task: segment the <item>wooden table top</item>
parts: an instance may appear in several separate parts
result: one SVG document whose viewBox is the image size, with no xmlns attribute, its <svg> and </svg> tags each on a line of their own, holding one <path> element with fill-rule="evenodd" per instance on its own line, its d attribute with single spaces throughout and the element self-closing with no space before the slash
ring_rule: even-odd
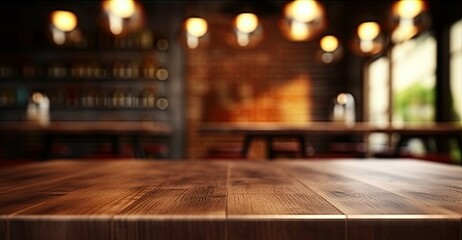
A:
<svg viewBox="0 0 462 240">
<path fill-rule="evenodd" d="M 64 160 L 46 162 L 0 170 L 0 239 L 156 239 L 271 240 L 275 239 L 370 240 L 461 240 L 462 194 L 462 167 L 410 160 L 353 160 L 301 160 L 265 162 L 259 161 L 237 161 L 233 162 L 211 161 L 114 161 L 92 162 Z"/>
<path fill-rule="evenodd" d="M 346 124 L 342 122 L 300 122 L 288 123 L 266 122 L 246 122 L 224 123 L 214 122 L 216 123 L 203 123 L 198 129 L 203 133 L 229 133 L 252 134 L 289 134 L 312 133 L 332 134 L 345 133 L 355 133 L 359 134 L 376 133 L 394 133 L 417 134 L 448 134 L 457 133 L 462 134 L 462 124 L 458 122 L 407 124 L 376 124 L 368 122 L 358 122 L 351 124 Z"/>
</svg>

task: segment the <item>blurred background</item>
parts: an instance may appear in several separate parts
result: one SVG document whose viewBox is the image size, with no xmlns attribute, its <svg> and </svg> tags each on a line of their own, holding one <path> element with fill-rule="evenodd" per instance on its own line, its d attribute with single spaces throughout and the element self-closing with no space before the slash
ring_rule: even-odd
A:
<svg viewBox="0 0 462 240">
<path fill-rule="evenodd" d="M 342 121 L 350 114 L 350 120 L 378 125 L 392 123 L 405 124 L 444 122 L 462 123 L 462 14 L 456 2 L 425 1 L 155 1 L 51 1 L 37 2 L 3 1 L 0 5 L 0 121 L 15 122 L 19 125 L 32 121 L 69 121 L 80 122 L 109 121 L 162 123 L 172 128 L 169 138 L 143 144 L 148 158 L 169 159 L 238 158 L 243 136 L 238 134 L 204 134 L 199 130 L 204 124 L 246 122 L 299 123 Z M 367 136 L 336 136 L 320 134 L 310 136 L 307 151 L 309 157 L 332 157 L 389 156 L 391 135 L 378 133 Z M 34 131 L 17 134 L 13 131 L 1 136 L 0 158 L 7 160 L 36 160 L 43 145 L 43 139 Z M 115 158 L 108 151 L 110 146 L 89 141 L 63 141 L 54 143 L 52 158 Z M 427 144 L 418 139 L 409 142 L 402 156 L 419 156 L 453 163 L 461 161 L 461 151 L 455 140 L 449 143 L 438 156 L 430 156 L 423 146 Z M 264 141 L 252 144 L 249 159 L 264 159 Z M 122 136 L 118 157 L 132 158 L 128 137 Z M 283 143 L 289 153 L 293 147 L 291 141 Z M 341 110 L 335 105 L 348 103 L 349 107 Z"/>
</svg>

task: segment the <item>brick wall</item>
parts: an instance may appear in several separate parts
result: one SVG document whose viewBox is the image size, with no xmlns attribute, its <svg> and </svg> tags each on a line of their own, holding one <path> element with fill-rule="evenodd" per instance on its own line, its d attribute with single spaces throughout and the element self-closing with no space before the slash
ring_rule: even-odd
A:
<svg viewBox="0 0 462 240">
<path fill-rule="evenodd" d="M 317 52 L 318 41 L 300 42 L 290 42 L 282 36 L 277 25 L 279 20 L 275 17 L 260 18 L 263 29 L 263 39 L 253 47 L 243 49 L 229 43 L 232 36 L 231 17 L 216 14 L 209 16 L 205 16 L 209 24 L 208 44 L 197 49 L 185 51 L 186 67 L 186 101 L 187 157 L 194 159 L 204 157 L 208 149 L 218 145 L 238 145 L 243 136 L 223 136 L 201 135 L 197 131 L 197 127 L 203 122 L 265 121 L 274 122 L 303 122 L 328 120 L 331 107 L 331 101 L 341 87 L 339 64 L 327 65 L 318 60 Z M 252 146 L 251 154 L 252 158 L 262 158 L 263 150 L 263 143 L 257 143 Z"/>
</svg>

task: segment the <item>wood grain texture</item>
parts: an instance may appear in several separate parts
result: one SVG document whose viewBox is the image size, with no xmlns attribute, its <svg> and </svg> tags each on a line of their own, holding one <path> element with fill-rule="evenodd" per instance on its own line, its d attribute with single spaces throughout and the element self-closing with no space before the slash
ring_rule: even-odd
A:
<svg viewBox="0 0 462 240">
<path fill-rule="evenodd" d="M 284 164 L 289 170 L 308 184 L 315 186 L 315 190 L 336 206 L 347 215 L 347 239 L 369 239 L 374 240 L 401 239 L 405 240 L 414 239 L 428 240 L 439 239 L 460 239 L 461 214 L 443 206 L 449 204 L 454 207 L 459 204 L 457 195 L 450 200 L 443 192 L 454 194 L 454 191 L 449 191 L 441 185 L 435 184 L 436 180 L 426 181 L 419 176 L 413 177 L 409 168 L 405 167 L 407 162 L 403 162 L 403 166 L 377 161 L 370 164 L 364 161 L 343 161 L 314 162 L 310 164 L 300 163 Z M 297 167 L 287 166 L 292 165 Z"/>
<path fill-rule="evenodd" d="M 335 206 L 349 217 L 356 215 L 380 215 L 384 214 L 391 215 L 401 215 L 405 214 L 410 215 L 443 214 L 449 214 L 444 209 L 434 208 L 411 200 L 393 192 L 382 189 L 369 183 L 370 179 L 363 181 L 357 180 L 351 177 L 343 175 L 344 170 L 336 166 L 336 162 L 331 161 L 319 162 L 311 162 L 309 165 L 304 162 L 298 162 L 278 164 L 305 184 L 311 188 Z"/>
<path fill-rule="evenodd" d="M 168 177 L 175 174 L 184 169 L 184 165 L 174 164 L 150 164 L 147 162 L 123 162 L 111 164 L 111 168 L 99 168 L 85 175 L 70 180 L 86 186 L 50 200 L 45 204 L 41 204 L 27 209 L 18 213 L 20 215 L 39 215 L 43 214 L 54 215 L 97 215 L 101 214 L 106 215 L 116 214 L 139 198 L 154 188 Z"/>
<path fill-rule="evenodd" d="M 110 217 L 100 217 L 94 218 L 86 216 L 82 217 L 71 217 L 62 216 L 54 218 L 30 217 L 17 218 L 10 223 L 10 236 L 9 240 L 64 240 L 62 239 L 71 240 L 80 240 L 84 239 L 89 240 L 111 239 L 111 224 Z"/>
<path fill-rule="evenodd" d="M 304 185 L 296 179 L 281 170 L 276 166 L 271 166 L 268 164 L 245 162 L 243 163 L 231 163 L 229 176 L 228 189 L 228 216 L 241 215 L 268 215 L 272 216 L 279 215 L 326 215 L 327 218 L 330 214 L 334 218 L 338 218 L 341 213 L 325 200 L 312 190 Z"/>
<path fill-rule="evenodd" d="M 345 239 L 345 220 L 336 219 L 264 219 L 258 219 L 238 220 L 234 219 L 229 221 L 228 222 L 228 240 L 282 240 L 286 239 L 295 240 L 336 240 Z"/>
<path fill-rule="evenodd" d="M 178 219 L 174 220 L 150 218 L 125 218 L 116 218 L 114 222 L 114 240 L 130 239 L 131 240 L 143 240 L 147 239 L 152 240 L 194 240 L 198 239 L 203 240 L 226 240 L 226 222 L 224 218 L 216 219 Z"/>
<path fill-rule="evenodd" d="M 0 240 L 33 239 L 104 239 L 127 240 L 165 239 L 169 240 L 186 239 L 274 240 L 278 239 L 381 240 L 461 240 L 462 218 L 461 204 L 462 171 L 460 167 L 406 160 L 341 160 L 321 161 L 304 161 L 248 162 L 138 161 L 94 162 L 55 161 L 8 169 L 0 170 Z"/>
<path fill-rule="evenodd" d="M 138 162 L 130 161 L 110 164 L 110 168 L 105 167 L 96 169 L 68 180 L 55 183 L 56 188 L 65 188 L 70 181 L 79 187 L 53 198 L 47 199 L 46 204 L 38 204 L 16 213 L 10 217 L 11 229 L 18 228 L 34 229 L 39 233 L 33 236 L 26 235 L 20 231 L 10 231 L 11 238 L 24 239 L 35 239 L 34 236 L 40 236 L 44 239 L 53 239 L 57 236 L 54 231 L 47 231 L 51 226 L 56 231 L 66 233 L 65 239 L 109 239 L 101 236 L 112 236 L 112 215 L 120 211 L 157 184 L 162 181 L 164 177 L 174 174 L 185 167 L 175 164 L 160 164 L 154 165 L 147 162 Z M 90 235 L 79 238 L 70 238 L 74 236 L 80 236 L 82 230 L 89 231 Z M 86 223 L 85 218 L 89 218 L 92 223 Z M 63 239 L 64 235 L 58 235 L 58 239 Z M 99 228 L 93 225 L 102 226 Z M 162 166 L 162 170 L 157 169 Z M 41 216 L 49 216 L 44 218 Z"/>
<path fill-rule="evenodd" d="M 120 214 L 127 215 L 173 215 L 186 216 L 190 215 L 197 216 L 209 216 L 224 217 L 226 214 L 226 185 L 227 163 L 199 163 L 189 162 L 182 165 L 182 171 L 171 175 L 160 184 L 148 192 L 121 211 Z"/>
<path fill-rule="evenodd" d="M 460 219 L 454 219 L 450 220 L 446 219 L 416 219 L 412 220 L 394 219 L 377 219 L 373 221 L 369 219 L 356 219 L 348 221 L 347 238 L 345 239 L 364 240 L 395 240 L 399 239 L 408 240 L 461 240 Z"/>
<path fill-rule="evenodd" d="M 228 224 L 229 229 L 228 234 L 229 239 L 318 239 L 318 232 L 312 229 L 327 230 L 330 239 L 343 239 L 344 231 L 344 215 L 316 193 L 302 184 L 297 180 L 279 169 L 278 167 L 260 163 L 248 163 L 232 163 L 230 168 L 228 184 L 228 218 L 232 220 Z M 320 229 L 319 219 L 323 223 Z M 311 219 L 307 221 L 299 219 Z"/>
<path fill-rule="evenodd" d="M 7 217 L 1 216 L 0 217 L 0 240 L 7 240 L 9 235 L 8 230 L 8 221 Z"/>
<path fill-rule="evenodd" d="M 17 189 L 25 188 L 46 182 L 55 181 L 64 178 L 68 178 L 80 174 L 84 171 L 90 170 L 98 166 L 102 166 L 102 163 L 94 162 L 63 161 L 62 161 L 58 161 L 54 162 L 44 162 L 31 165 L 20 166 L 12 168 L 3 169 L 0 173 L 0 191 L 5 192 L 11 191 Z"/>
<path fill-rule="evenodd" d="M 447 214 L 455 213 L 455 215 L 462 215 L 462 168 L 450 168 L 440 165 L 422 163 L 415 161 L 400 162 L 386 161 L 376 161 L 372 165 L 370 161 L 359 165 L 354 162 L 347 161 L 336 164 L 343 169 L 341 173 L 336 170 L 337 174 L 347 176 L 373 185 L 405 197 L 413 201 L 415 205 L 430 205 L 434 214 L 445 213 L 438 209 L 444 209 Z"/>
<path fill-rule="evenodd" d="M 99 167 L 105 167 L 101 164 L 97 165 L 84 163 L 70 162 L 59 162 L 55 165 L 47 164 L 37 164 L 37 171 L 33 168 L 19 168 L 18 177 L 11 176 L 3 179 L 7 187 L 2 188 L 0 202 L 0 214 L 12 214 L 48 200 L 61 196 L 81 188 L 85 188 L 97 183 L 96 181 L 100 177 L 92 172 Z"/>
<path fill-rule="evenodd" d="M 115 228 L 115 240 L 136 239 L 142 240 L 153 239 L 225 239 L 226 203 L 226 186 L 228 163 L 197 163 L 185 163 L 185 169 L 179 174 L 172 175 L 158 186 L 145 194 L 120 212 L 114 220 Z"/>
</svg>

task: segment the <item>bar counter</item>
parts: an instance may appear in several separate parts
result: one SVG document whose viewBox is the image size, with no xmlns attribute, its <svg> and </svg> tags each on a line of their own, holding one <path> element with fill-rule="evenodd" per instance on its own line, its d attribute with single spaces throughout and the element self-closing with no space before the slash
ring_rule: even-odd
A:
<svg viewBox="0 0 462 240">
<path fill-rule="evenodd" d="M 0 239 L 164 239 L 233 239 L 240 240 L 303 239 L 344 240 L 348 239 L 413 240 L 461 240 L 462 194 L 462 167 L 403 159 L 395 160 L 352 160 L 344 160 L 240 161 L 231 162 L 219 161 L 80 161 L 64 160 L 44 162 L 0 170 Z"/>
</svg>

